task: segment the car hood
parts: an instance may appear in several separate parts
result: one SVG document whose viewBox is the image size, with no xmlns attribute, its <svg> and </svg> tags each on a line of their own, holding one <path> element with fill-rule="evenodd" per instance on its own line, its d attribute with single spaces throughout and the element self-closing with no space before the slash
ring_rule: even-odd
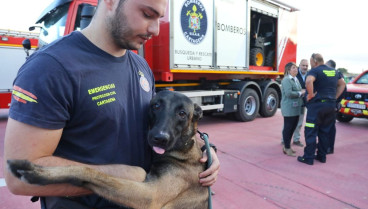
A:
<svg viewBox="0 0 368 209">
<path fill-rule="evenodd" d="M 368 84 L 354 84 L 350 83 L 352 84 L 347 84 L 347 90 L 348 92 L 361 93 L 368 93 Z"/>
</svg>

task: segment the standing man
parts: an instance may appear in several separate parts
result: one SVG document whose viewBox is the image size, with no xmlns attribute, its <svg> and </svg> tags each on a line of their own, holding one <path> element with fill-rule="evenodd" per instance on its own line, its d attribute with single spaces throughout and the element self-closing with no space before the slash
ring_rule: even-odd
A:
<svg viewBox="0 0 368 209">
<path fill-rule="evenodd" d="M 75 32 L 41 49 L 32 55 L 21 68 L 14 82 L 13 95 L 5 137 L 4 154 L 4 162 L 9 159 L 26 159 L 34 163 L 45 166 L 58 166 L 81 165 L 96 169 L 114 176 L 143 182 L 151 164 L 152 150 L 147 143 L 149 102 L 155 93 L 153 73 L 143 58 L 130 51 L 132 49 L 136 50 L 150 38 L 159 34 L 159 22 L 167 7 L 167 0 L 100 0 L 95 14 L 89 26 L 84 30 Z M 5 167 L 4 172 L 7 185 L 12 194 L 41 197 L 41 209 L 57 208 L 80 209 L 101 208 L 107 209 L 121 208 L 83 188 L 62 184 L 39 186 L 23 183 L 11 175 Z M 199 182 L 205 187 L 215 184 L 220 163 L 212 149 L 213 163 L 210 168 L 199 174 Z M 205 162 L 207 158 L 203 157 L 200 162 Z"/>
<path fill-rule="evenodd" d="M 303 91 L 305 91 L 305 81 L 307 76 L 308 70 L 308 60 L 306 59 L 302 59 L 298 68 L 298 73 L 296 77 L 298 79 L 299 83 L 300 84 Z M 300 131 L 303 124 L 305 112 L 305 108 L 303 107 L 300 115 L 299 116 L 298 124 L 297 125 L 294 132 L 293 133 L 293 144 L 298 146 L 303 147 L 304 146 L 300 139 L 301 138 Z M 282 138 L 282 144 L 284 144 L 284 140 Z"/>
<path fill-rule="evenodd" d="M 327 149 L 326 154 L 333 154 L 334 150 L 334 147 L 336 135 L 336 118 L 333 123 L 332 125 L 331 123 L 331 132 L 330 132 L 328 148 Z M 326 62 L 326 66 L 336 69 L 336 62 L 334 60 L 330 60 Z M 337 99 L 336 104 L 337 104 L 342 100 Z M 336 111 L 338 111 L 337 109 Z"/>
<path fill-rule="evenodd" d="M 334 152 L 334 147 L 336 135 L 336 121 L 335 119 L 333 124 L 330 125 L 332 126 L 331 129 L 329 140 L 329 145 L 327 149 L 327 154 L 333 154 Z M 340 108 L 340 103 L 343 97 L 345 90 L 346 92 L 346 88 L 345 86 L 344 91 L 337 100 L 336 103 L 336 112 L 338 112 Z M 336 69 L 336 63 L 334 60 L 330 60 L 326 62 L 326 65 L 329 67 Z M 337 70 L 337 72 L 341 74 L 342 77 L 344 77 L 342 73 L 341 72 Z"/>
<path fill-rule="evenodd" d="M 304 149 L 304 155 L 297 158 L 298 161 L 312 166 L 315 159 L 323 163 L 326 163 L 326 154 L 329 142 L 328 140 L 331 129 L 331 125 L 335 119 L 335 114 L 336 100 L 342 93 L 345 87 L 345 82 L 341 75 L 336 70 L 325 65 L 322 55 L 318 54 L 311 54 L 310 63 L 312 68 L 309 72 L 306 80 L 307 100 L 307 113 L 305 129 L 306 146 Z M 315 157 L 316 147 L 317 149 L 317 154 Z M 318 137 L 318 147 L 317 144 L 317 135 Z"/>
</svg>

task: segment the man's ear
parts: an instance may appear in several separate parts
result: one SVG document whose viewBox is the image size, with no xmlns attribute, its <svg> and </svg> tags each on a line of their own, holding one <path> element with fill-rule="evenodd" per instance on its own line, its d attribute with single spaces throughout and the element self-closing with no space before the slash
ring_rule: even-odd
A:
<svg viewBox="0 0 368 209">
<path fill-rule="evenodd" d="M 194 102 L 194 107 L 193 120 L 198 121 L 202 118 L 203 114 L 203 112 L 200 106 L 195 103 Z"/>
</svg>

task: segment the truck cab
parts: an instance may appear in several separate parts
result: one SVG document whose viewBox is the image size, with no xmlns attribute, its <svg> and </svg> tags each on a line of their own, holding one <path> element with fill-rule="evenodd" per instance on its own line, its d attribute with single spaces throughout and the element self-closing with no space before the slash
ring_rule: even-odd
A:
<svg viewBox="0 0 368 209">
<path fill-rule="evenodd" d="M 97 0 L 56 0 L 49 5 L 40 15 L 36 22 L 37 26 L 31 26 L 30 29 L 31 31 L 38 27 L 40 30 L 39 43 L 39 47 L 43 47 L 43 46 L 48 44 L 55 40 L 76 30 L 80 30 L 87 27 L 93 16 L 97 5 Z"/>
<path fill-rule="evenodd" d="M 207 113 L 219 113 L 233 116 L 240 121 L 253 121 L 259 114 L 264 117 L 270 117 L 275 114 L 279 105 L 281 94 L 280 86 L 276 79 L 284 76 L 284 67 L 287 62 L 296 62 L 296 22 L 296 8 L 275 0 L 239 0 L 235 1 L 221 0 L 203 0 L 189 1 L 169 0 L 166 15 L 160 20 L 160 35 L 151 39 L 136 52 L 144 57 L 152 70 L 155 77 L 157 91 L 168 89 L 182 92 L 191 98 L 195 102 Z M 39 47 L 46 45 L 59 38 L 76 30 L 80 30 L 88 25 L 95 11 L 98 0 L 56 0 L 45 9 L 35 23 L 40 24 L 29 29 L 40 27 Z"/>
</svg>

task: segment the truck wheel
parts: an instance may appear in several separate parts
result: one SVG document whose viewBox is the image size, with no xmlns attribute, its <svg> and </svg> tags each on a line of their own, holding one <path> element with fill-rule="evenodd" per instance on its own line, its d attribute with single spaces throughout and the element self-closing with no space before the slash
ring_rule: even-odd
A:
<svg viewBox="0 0 368 209">
<path fill-rule="evenodd" d="M 278 93 L 277 92 L 274 88 L 268 88 L 265 93 L 264 98 L 265 98 L 260 108 L 260 115 L 264 117 L 269 117 L 273 116 L 276 112 L 278 107 L 279 101 Z"/>
<path fill-rule="evenodd" d="M 340 122 L 344 122 L 346 123 L 351 121 L 354 117 L 349 115 L 341 114 L 343 113 L 338 112 L 336 115 L 336 119 Z"/>
<path fill-rule="evenodd" d="M 251 48 L 250 55 L 250 65 L 259 66 L 263 66 L 264 64 L 265 59 L 264 58 L 264 53 L 262 49 L 258 48 L 253 48 L 252 50 Z"/>
<path fill-rule="evenodd" d="M 265 66 L 275 67 L 276 66 L 274 60 L 275 62 L 275 51 L 270 51 L 267 55 L 265 63 Z"/>
<path fill-rule="evenodd" d="M 237 112 L 235 112 L 235 118 L 240 121 L 244 122 L 251 121 L 255 119 L 258 113 L 259 109 L 259 104 L 260 104 L 258 95 L 255 90 L 251 89 L 245 89 L 243 93 L 241 95 L 239 99 L 238 108 Z"/>
</svg>

